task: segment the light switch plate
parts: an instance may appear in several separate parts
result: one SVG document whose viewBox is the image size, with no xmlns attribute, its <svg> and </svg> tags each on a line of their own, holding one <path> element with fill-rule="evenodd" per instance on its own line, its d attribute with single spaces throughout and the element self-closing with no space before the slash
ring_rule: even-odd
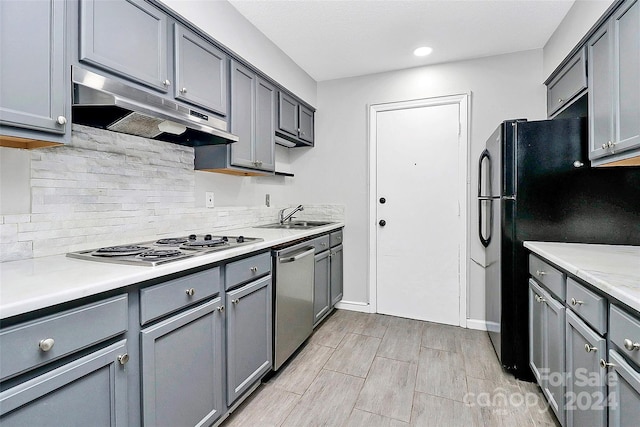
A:
<svg viewBox="0 0 640 427">
<path fill-rule="evenodd" d="M 214 208 L 214 193 L 212 192 L 206 192 L 205 195 L 206 195 L 206 199 L 205 203 L 207 208 Z"/>
</svg>

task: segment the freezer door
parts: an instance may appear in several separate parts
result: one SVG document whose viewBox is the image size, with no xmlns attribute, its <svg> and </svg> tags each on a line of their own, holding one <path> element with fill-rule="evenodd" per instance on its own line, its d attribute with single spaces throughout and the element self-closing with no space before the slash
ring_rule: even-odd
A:
<svg viewBox="0 0 640 427">
<path fill-rule="evenodd" d="M 486 143 L 486 149 L 482 152 L 487 154 L 488 162 L 481 157 L 485 168 L 488 166 L 488 169 L 481 170 L 480 174 L 490 173 L 489 177 L 482 176 L 482 187 L 478 189 L 481 190 L 483 196 L 498 198 L 502 195 L 502 180 L 503 158 L 503 146 L 504 130 L 510 123 L 503 123 L 493 133 Z"/>
</svg>

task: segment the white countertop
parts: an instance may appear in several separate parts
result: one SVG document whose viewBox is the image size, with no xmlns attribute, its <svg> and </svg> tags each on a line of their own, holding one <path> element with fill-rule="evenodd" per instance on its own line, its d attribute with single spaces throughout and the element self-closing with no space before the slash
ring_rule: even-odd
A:
<svg viewBox="0 0 640 427">
<path fill-rule="evenodd" d="M 640 312 L 640 246 L 607 245 L 568 243 L 540 242 L 528 241 L 524 243 L 525 247 L 561 268 L 632 308 Z"/>
<path fill-rule="evenodd" d="M 225 230 L 223 234 L 263 238 L 264 241 L 161 265 L 153 267 L 116 264 L 69 258 L 64 255 L 49 256 L 24 260 L 0 263 L 0 319 L 2 319 L 119 288 L 216 262 L 314 235 L 324 233 L 344 227 L 344 223 L 339 222 L 306 230 L 248 228 Z"/>
</svg>

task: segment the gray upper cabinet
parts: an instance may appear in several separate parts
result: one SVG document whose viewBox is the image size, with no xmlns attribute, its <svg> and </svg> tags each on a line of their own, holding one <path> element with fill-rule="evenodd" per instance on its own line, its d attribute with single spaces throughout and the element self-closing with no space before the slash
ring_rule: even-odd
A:
<svg viewBox="0 0 640 427">
<path fill-rule="evenodd" d="M 547 86 L 547 115 L 550 117 L 563 108 L 568 105 L 581 93 L 587 88 L 586 59 L 586 49 L 582 48 L 558 71 L 545 83 Z"/>
<path fill-rule="evenodd" d="M 227 402 L 229 406 L 267 372 L 272 368 L 272 306 L 271 277 L 270 275 L 227 293 L 226 297 L 227 319 Z"/>
<path fill-rule="evenodd" d="M 274 126 L 275 88 L 248 68 L 232 60 L 231 65 L 231 132 L 239 137 L 239 141 L 231 145 L 231 165 L 252 169 L 271 171 L 275 171 L 275 141 Z"/>
<path fill-rule="evenodd" d="M 65 71 L 65 2 L 51 0 L 47 1 L 0 1 L 0 50 L 2 57 L 0 64 L 0 134 L 16 137 L 39 139 L 55 142 L 65 142 L 69 139 L 71 123 L 70 110 L 70 76 Z"/>
<path fill-rule="evenodd" d="M 55 425 L 62 426 L 109 426 L 114 427 L 127 425 L 127 408 L 129 404 L 127 396 L 127 371 L 125 367 L 127 350 L 126 340 L 122 340 L 108 347 L 97 350 L 81 358 L 70 362 L 0 393 L 0 424 L 4 427 L 14 427 Z"/>
<path fill-rule="evenodd" d="M 111 72 L 141 84 L 152 87 L 163 92 L 167 92 L 172 83 L 169 79 L 169 68 L 167 56 L 168 41 L 167 36 L 167 15 L 147 2 L 140 0 L 82 0 L 80 4 L 80 53 L 79 60 Z"/>
<path fill-rule="evenodd" d="M 640 148 L 640 5 L 637 0 L 628 0 L 621 5 L 610 18 L 587 42 L 588 57 L 589 121 L 590 158 L 595 166 L 602 165 L 639 164 Z"/>
<path fill-rule="evenodd" d="M 174 51 L 175 76 L 174 97 L 215 112 L 223 116 L 227 115 L 228 58 L 224 53 L 197 35 L 174 22 L 174 34 L 175 38 Z"/>
<path fill-rule="evenodd" d="M 279 136 L 283 137 L 297 145 L 306 146 L 312 146 L 314 142 L 314 110 L 307 107 L 295 98 L 287 94 L 280 91 L 278 95 L 278 127 L 277 131 Z"/>
<path fill-rule="evenodd" d="M 222 378 L 222 309 L 221 297 L 178 314 L 168 319 L 141 331 L 142 385 L 143 426 L 181 426 L 210 425 L 224 413 L 222 398 L 223 383 Z"/>
</svg>

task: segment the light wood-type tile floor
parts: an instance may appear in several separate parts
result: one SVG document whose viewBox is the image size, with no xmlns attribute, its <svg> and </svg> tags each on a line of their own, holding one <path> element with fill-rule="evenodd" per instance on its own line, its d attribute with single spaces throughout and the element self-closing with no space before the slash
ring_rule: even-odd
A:
<svg viewBox="0 0 640 427">
<path fill-rule="evenodd" d="M 264 383 L 223 423 L 223 427 L 258 427 L 275 426 L 298 427 L 324 426 L 349 427 L 391 427 L 412 426 L 417 427 L 544 426 L 555 427 L 559 425 L 536 385 L 516 380 L 501 369 L 486 332 L 389 316 L 337 310 L 314 333 L 297 354 L 274 375 Z"/>
</svg>

